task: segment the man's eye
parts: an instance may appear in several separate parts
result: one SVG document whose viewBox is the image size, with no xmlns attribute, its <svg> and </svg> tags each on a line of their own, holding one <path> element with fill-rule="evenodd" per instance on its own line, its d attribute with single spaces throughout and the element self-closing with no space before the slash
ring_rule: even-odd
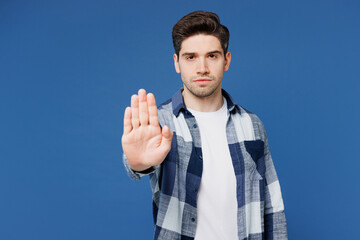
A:
<svg viewBox="0 0 360 240">
<path fill-rule="evenodd" d="M 212 58 L 216 58 L 216 55 L 214 54 L 210 54 L 209 57 Z"/>
<path fill-rule="evenodd" d="M 190 60 L 194 59 L 194 56 L 188 56 L 187 59 Z"/>
</svg>

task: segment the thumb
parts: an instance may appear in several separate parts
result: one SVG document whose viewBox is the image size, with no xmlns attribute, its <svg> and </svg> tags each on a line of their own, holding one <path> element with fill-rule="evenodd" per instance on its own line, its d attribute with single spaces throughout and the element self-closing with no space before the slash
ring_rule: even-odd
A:
<svg viewBox="0 0 360 240">
<path fill-rule="evenodd" d="M 164 151 L 170 151 L 171 145 L 173 134 L 173 132 L 166 126 L 165 125 L 162 129 L 162 141 L 160 147 L 161 149 L 162 147 Z"/>
<path fill-rule="evenodd" d="M 163 140 L 168 141 L 172 142 L 171 141 L 173 136 L 173 132 L 165 125 L 162 129 Z"/>
</svg>

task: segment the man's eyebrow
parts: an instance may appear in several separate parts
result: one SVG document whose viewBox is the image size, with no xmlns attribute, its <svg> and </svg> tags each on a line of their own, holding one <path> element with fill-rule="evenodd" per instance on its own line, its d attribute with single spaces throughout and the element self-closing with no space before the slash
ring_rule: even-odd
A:
<svg viewBox="0 0 360 240">
<path fill-rule="evenodd" d="M 211 51 L 206 54 L 222 54 L 222 52 L 218 50 L 213 50 L 215 51 Z M 181 56 L 196 55 L 196 53 L 194 52 L 186 52 L 181 55 Z"/>
<path fill-rule="evenodd" d="M 186 52 L 181 55 L 182 56 L 195 55 L 195 52 Z"/>
<path fill-rule="evenodd" d="M 215 50 L 208 53 L 209 54 L 217 54 L 215 53 L 219 54 L 222 54 L 222 52 L 218 50 Z"/>
</svg>

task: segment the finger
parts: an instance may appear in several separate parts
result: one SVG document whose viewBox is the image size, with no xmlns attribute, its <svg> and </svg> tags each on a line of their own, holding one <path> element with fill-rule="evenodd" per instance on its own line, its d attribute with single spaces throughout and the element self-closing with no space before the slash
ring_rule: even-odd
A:
<svg viewBox="0 0 360 240">
<path fill-rule="evenodd" d="M 163 139 L 167 141 L 170 141 L 170 144 L 172 139 L 173 133 L 166 125 L 162 128 L 162 131 Z"/>
<path fill-rule="evenodd" d="M 160 148 L 163 152 L 165 155 L 170 151 L 171 147 L 171 145 L 173 134 L 167 126 L 164 126 L 162 129 L 162 136 L 163 134 L 162 141 L 160 147 Z"/>
<path fill-rule="evenodd" d="M 138 93 L 139 99 L 139 117 L 140 123 L 143 127 L 144 126 L 148 125 L 149 119 L 148 107 L 147 100 L 146 92 L 144 89 L 140 89 Z"/>
<path fill-rule="evenodd" d="M 124 118 L 124 130 L 123 134 L 125 135 L 130 133 L 132 128 L 131 117 L 131 109 L 132 108 L 128 107 L 125 109 Z"/>
<path fill-rule="evenodd" d="M 139 127 L 139 104 L 138 97 L 137 95 L 133 95 L 131 98 L 131 113 L 132 119 L 131 117 L 132 126 L 135 130 L 136 129 Z"/>
<path fill-rule="evenodd" d="M 150 92 L 147 96 L 148 107 L 149 111 L 149 121 L 150 125 L 157 126 L 159 125 L 158 118 L 158 113 L 155 98 L 153 94 L 151 93 Z"/>
</svg>

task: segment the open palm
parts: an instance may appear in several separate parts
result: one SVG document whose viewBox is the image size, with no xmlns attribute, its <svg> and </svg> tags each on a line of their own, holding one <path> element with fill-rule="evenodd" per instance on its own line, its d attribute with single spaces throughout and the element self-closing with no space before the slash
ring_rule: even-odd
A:
<svg viewBox="0 0 360 240">
<path fill-rule="evenodd" d="M 122 138 L 122 147 L 131 168 L 136 171 L 142 171 L 159 164 L 163 161 L 170 150 L 173 133 L 172 133 L 166 125 L 161 130 L 158 120 L 158 115 L 155 98 L 150 92 L 148 95 L 144 89 L 140 89 L 137 95 L 133 95 L 131 98 L 131 107 L 126 108 L 124 116 L 124 132 Z"/>
</svg>

